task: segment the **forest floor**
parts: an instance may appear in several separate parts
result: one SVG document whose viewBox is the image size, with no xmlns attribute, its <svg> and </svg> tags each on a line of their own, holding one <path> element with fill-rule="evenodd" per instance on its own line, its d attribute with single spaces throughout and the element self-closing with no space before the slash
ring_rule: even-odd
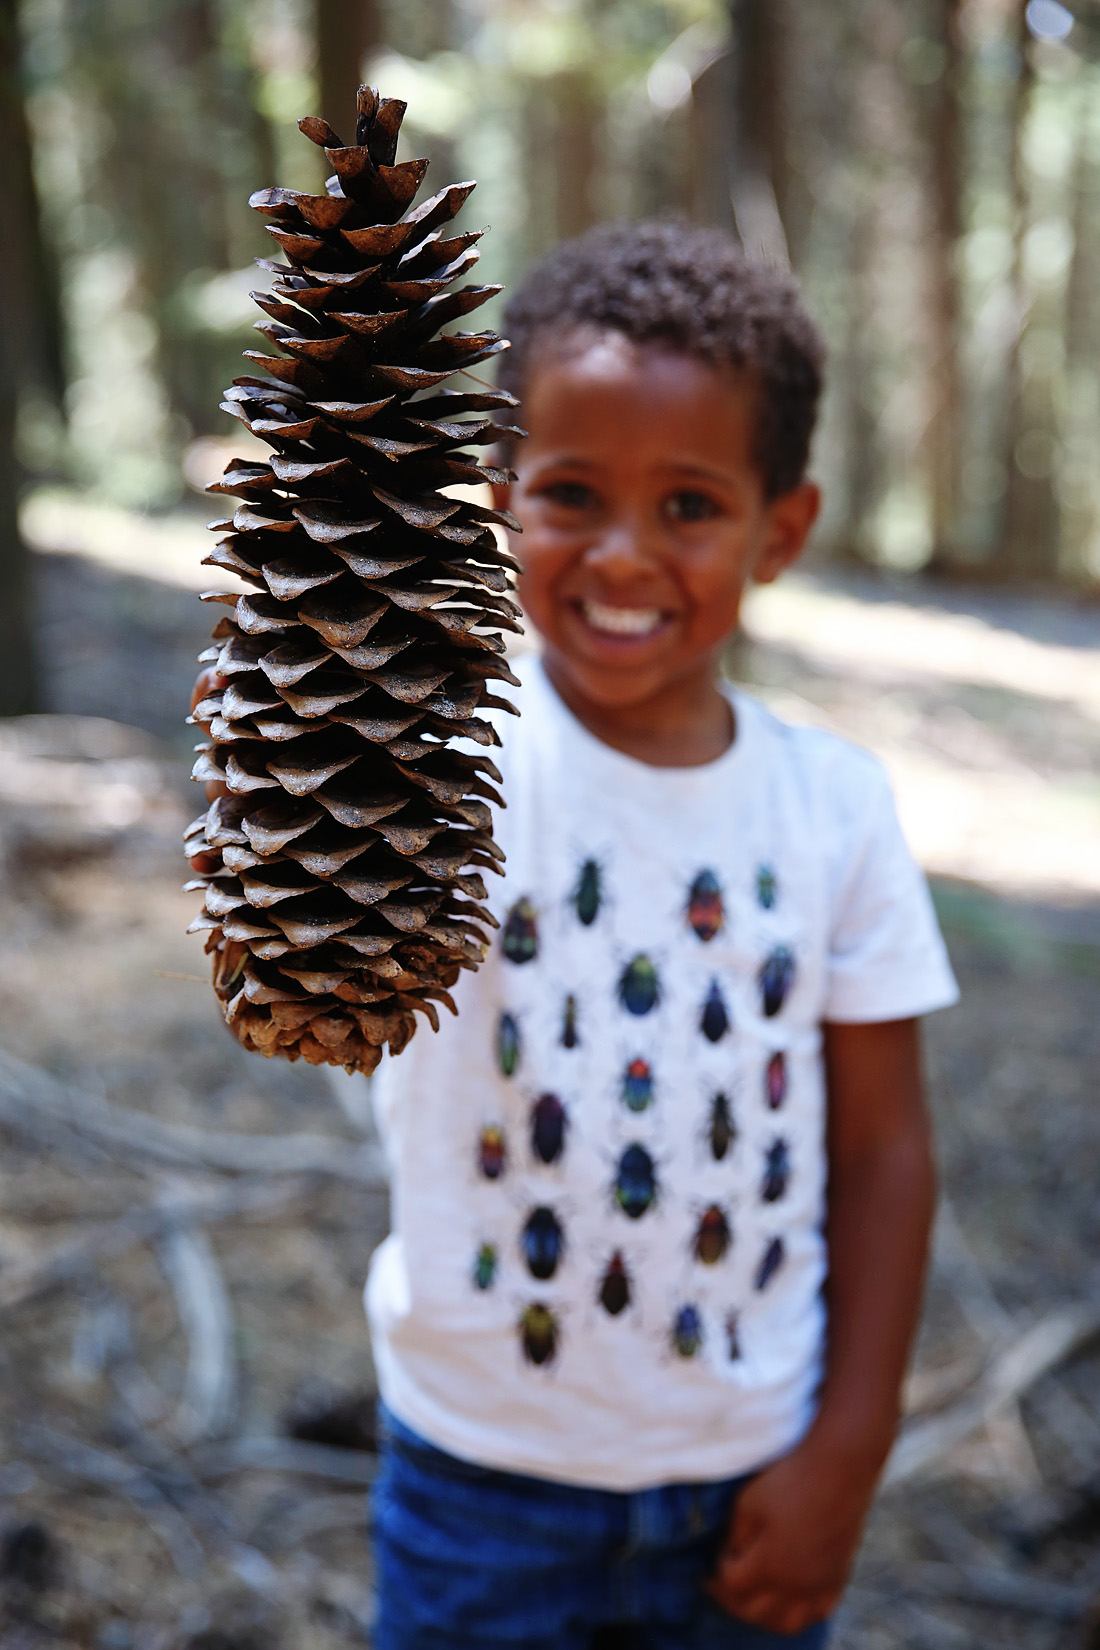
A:
<svg viewBox="0 0 1100 1650">
<path fill-rule="evenodd" d="M 371 1369 L 360 1292 L 370 1252 L 385 1228 L 385 1197 L 364 1119 L 365 1085 L 247 1056 L 221 1028 L 198 940 L 184 935 L 195 901 L 181 892 L 180 830 L 199 804 L 186 776 L 191 735 L 180 721 L 211 614 L 196 601 L 195 530 L 189 520 L 163 526 L 42 496 L 27 514 L 35 544 L 48 717 L 0 724 L 0 1638 L 4 1650 L 319 1650 L 366 1641 L 371 1592 L 363 1497 L 371 1475 Z M 1100 1355 L 1097 1071 L 1100 1067 L 1099 630 L 1095 613 L 1064 604 L 819 572 L 796 576 L 752 598 L 737 673 L 783 714 L 831 726 L 879 752 L 891 768 L 907 833 L 928 868 L 964 1001 L 928 1024 L 926 1048 L 944 1184 L 932 1281 L 908 1403 L 913 1419 L 876 1506 L 835 1650 L 965 1650 L 1001 1640 L 1023 1650 L 1085 1650 L 1088 1611 L 1100 1597 Z"/>
</svg>

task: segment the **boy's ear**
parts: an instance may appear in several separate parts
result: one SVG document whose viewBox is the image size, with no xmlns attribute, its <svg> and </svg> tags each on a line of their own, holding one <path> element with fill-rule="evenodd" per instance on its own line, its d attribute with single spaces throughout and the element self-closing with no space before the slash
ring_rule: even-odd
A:
<svg viewBox="0 0 1100 1650">
<path fill-rule="evenodd" d="M 805 481 L 773 500 L 766 506 L 767 524 L 764 543 L 752 575 L 754 583 L 772 583 L 779 575 L 796 561 L 804 548 L 821 507 L 821 489 L 817 484 Z"/>
</svg>

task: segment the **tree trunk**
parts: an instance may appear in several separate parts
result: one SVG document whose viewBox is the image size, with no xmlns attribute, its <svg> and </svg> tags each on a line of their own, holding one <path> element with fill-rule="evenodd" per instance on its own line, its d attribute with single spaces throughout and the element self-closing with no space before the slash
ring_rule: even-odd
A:
<svg viewBox="0 0 1100 1650">
<path fill-rule="evenodd" d="M 855 192 L 849 239 L 848 294 L 840 390 L 844 412 L 843 463 L 846 523 L 837 548 L 837 560 L 864 564 L 873 561 L 870 522 L 882 489 L 883 454 L 878 425 L 875 391 L 875 330 L 870 321 L 875 305 L 872 280 L 877 234 L 877 217 L 873 192 L 869 184 Z"/>
<path fill-rule="evenodd" d="M 1000 542 L 991 570 L 1013 580 L 1051 579 L 1057 576 L 1060 523 L 1050 468 L 1034 461 L 1034 453 L 1041 452 L 1043 439 L 1053 442 L 1054 413 L 1049 368 L 1024 373 L 1025 342 L 1034 323 L 1034 303 L 1024 270 L 1024 242 L 1030 222 L 1029 192 L 1026 179 L 1025 138 L 1035 82 L 1033 43 L 1026 19 L 1026 0 L 1017 0 L 1016 25 L 1017 74 L 1012 102 L 1012 132 L 1010 190 L 1013 225 L 1013 255 L 1010 281 L 1015 321 L 1006 372 L 1006 418 L 1004 435 L 1006 480 Z"/>
<path fill-rule="evenodd" d="M 21 714 L 38 709 L 33 639 L 32 575 L 30 553 L 19 536 L 18 503 L 22 477 L 16 454 L 16 416 L 21 395 L 28 384 L 60 394 L 59 361 L 51 361 L 40 331 L 43 293 L 34 286 L 35 248 L 41 246 L 41 230 L 31 168 L 29 136 L 22 96 L 16 0 L 2 0 L 0 7 L 0 147 L 9 162 L 5 255 L 0 260 L 0 313 L 19 324 L 0 326 L 0 717 Z"/>
<path fill-rule="evenodd" d="M 1081 68 L 1082 83 L 1077 89 L 1076 150 L 1073 174 L 1071 212 L 1073 248 L 1066 294 L 1066 414 L 1060 487 L 1066 572 L 1075 583 L 1100 580 L 1100 483 L 1096 471 L 1096 440 L 1100 422 L 1100 193 L 1100 143 L 1094 113 L 1098 75 L 1092 64 Z"/>
<path fill-rule="evenodd" d="M 382 42 L 377 0 L 316 0 L 316 27 L 319 97 L 318 111 L 348 143 L 354 143 L 356 90 L 361 81 L 366 61 Z"/>
<path fill-rule="evenodd" d="M 557 239 L 556 194 L 559 174 L 556 149 L 557 133 L 556 118 L 547 81 L 538 75 L 525 78 L 521 83 L 522 112 L 521 117 L 522 177 L 528 203 L 524 233 L 525 252 L 531 261 L 538 259 L 554 245 Z"/>
<path fill-rule="evenodd" d="M 9 265 L 5 284 L 10 287 L 5 312 L 15 381 L 46 399 L 63 416 L 66 385 L 59 274 L 54 253 L 45 236 L 34 175 L 32 145 L 24 95 L 17 0 L 0 0 L 0 152 L 5 156 L 7 230 L 4 237 L 4 262 Z M 19 325 L 9 325 L 15 315 Z"/>
<path fill-rule="evenodd" d="M 789 192 L 789 168 L 787 149 L 784 0 L 730 0 L 729 10 L 733 61 L 733 109 L 729 188 L 732 211 L 745 251 L 783 265 L 790 263 L 784 213 Z"/>
<path fill-rule="evenodd" d="M 937 35 L 945 50 L 944 68 L 929 103 L 926 147 L 931 163 L 930 192 L 932 227 L 928 238 L 929 266 L 929 304 L 931 331 L 930 412 L 927 440 L 932 547 L 928 571 L 947 572 L 956 563 L 960 492 L 962 388 L 960 364 L 960 296 L 955 261 L 962 230 L 963 143 L 962 94 L 964 55 L 961 18 L 964 0 L 939 0 Z"/>
<path fill-rule="evenodd" d="M 888 180 L 887 167 L 898 141 L 888 100 L 883 96 L 888 65 L 897 47 L 897 19 L 868 0 L 848 12 L 839 40 L 846 66 L 847 118 L 841 129 L 846 211 L 840 227 L 844 262 L 844 324 L 840 356 L 832 376 L 842 399 L 841 469 L 845 516 L 835 544 L 834 560 L 873 565 L 876 559 L 874 517 L 889 484 L 890 454 L 882 419 L 886 388 L 880 366 L 884 327 L 877 278 Z"/>
<path fill-rule="evenodd" d="M 734 129 L 735 77 L 732 51 L 725 51 L 708 64 L 695 79 L 689 104 L 687 126 L 687 164 L 685 168 L 682 204 L 692 221 L 739 232 L 734 220 L 730 191 L 730 170 L 735 144 Z"/>
<path fill-rule="evenodd" d="M 598 217 L 598 204 L 595 197 L 598 172 L 599 131 L 596 104 L 589 76 L 583 69 L 573 69 L 556 76 L 552 84 L 557 130 L 555 182 L 555 215 L 558 238 L 563 239 L 577 235 L 592 225 Z"/>
<path fill-rule="evenodd" d="M 187 146 L 186 163 L 192 206 L 191 255 L 195 263 L 217 271 L 231 266 L 230 249 L 235 241 L 230 222 L 239 215 L 239 204 L 228 199 L 223 158 L 225 140 L 236 124 L 223 102 L 222 57 L 217 14 L 211 0 L 189 0 L 177 7 L 171 20 L 180 73 L 191 93 L 186 102 L 186 117 L 192 125 Z"/>
<path fill-rule="evenodd" d="M 28 713 L 38 708 L 33 633 L 32 575 L 30 553 L 20 537 L 18 521 L 18 501 L 21 479 L 14 449 L 16 396 L 17 391 L 9 328 L 0 328 L 0 591 L 4 592 L 0 607 L 0 717 Z M 11 296 L 3 292 L 9 278 L 2 272 L 7 260 L 0 260 L 0 298 Z"/>
</svg>

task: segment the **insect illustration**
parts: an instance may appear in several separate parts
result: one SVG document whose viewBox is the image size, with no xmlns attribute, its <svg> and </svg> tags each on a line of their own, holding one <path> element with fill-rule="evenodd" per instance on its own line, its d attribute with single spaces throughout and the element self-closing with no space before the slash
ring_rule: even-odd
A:
<svg viewBox="0 0 1100 1650">
<path fill-rule="evenodd" d="M 534 959 L 538 948 L 538 933 L 535 907 L 527 897 L 522 897 L 512 905 L 506 919 L 502 936 L 502 946 L 505 956 L 515 964 L 522 964 Z"/>
<path fill-rule="evenodd" d="M 761 864 L 758 869 L 756 875 L 756 894 L 759 905 L 766 910 L 774 908 L 778 895 L 778 881 L 774 870 L 769 864 Z"/>
<path fill-rule="evenodd" d="M 714 1095 L 710 1105 L 705 1135 L 712 1157 L 717 1161 L 723 1161 L 737 1137 L 737 1130 L 733 1118 L 730 1101 L 726 1094 L 720 1091 Z"/>
<path fill-rule="evenodd" d="M 578 879 L 570 898 L 579 920 L 584 926 L 590 926 L 594 923 L 601 907 L 603 896 L 601 868 L 594 858 L 586 858 L 581 866 Z"/>
<path fill-rule="evenodd" d="M 621 1249 L 615 1249 L 604 1272 L 597 1295 L 597 1300 L 611 1316 L 616 1316 L 629 1306 L 632 1296 L 632 1284 Z"/>
<path fill-rule="evenodd" d="M 649 956 L 639 952 L 624 969 L 618 982 L 618 996 L 621 1004 L 631 1015 L 642 1016 L 649 1012 L 660 1000 L 660 988 L 656 968 Z"/>
<path fill-rule="evenodd" d="M 549 1308 L 537 1301 L 527 1306 L 521 1314 L 517 1326 L 520 1334 L 522 1350 L 528 1361 L 537 1366 L 547 1365 L 553 1362 L 557 1351 L 560 1332 L 559 1320 Z"/>
<path fill-rule="evenodd" d="M 645 1059 L 638 1057 L 628 1063 L 623 1074 L 621 1092 L 622 1101 L 629 1110 L 636 1113 L 644 1111 L 654 1100 L 654 1081 L 652 1069 Z"/>
<path fill-rule="evenodd" d="M 692 1251 L 696 1259 L 707 1266 L 720 1262 L 728 1251 L 731 1243 L 731 1231 L 727 1215 L 720 1205 L 712 1202 L 703 1212 L 692 1242 Z"/>
<path fill-rule="evenodd" d="M 700 1029 L 705 1037 L 713 1043 L 718 1042 L 730 1028 L 730 1017 L 717 980 L 713 978 L 705 1001 L 700 1020 Z"/>
<path fill-rule="evenodd" d="M 497 1180 L 504 1174 L 507 1163 L 507 1150 L 504 1132 L 498 1124 L 487 1124 L 481 1129 L 478 1139 L 477 1161 L 481 1173 L 486 1179 Z"/>
<path fill-rule="evenodd" d="M 694 1357 L 701 1348 L 703 1340 L 703 1324 L 698 1308 L 691 1303 L 679 1308 L 674 1319 L 671 1334 L 671 1340 L 674 1351 L 681 1357 L 686 1359 Z"/>
<path fill-rule="evenodd" d="M 763 1291 L 779 1269 L 785 1259 L 785 1248 L 781 1237 L 773 1237 L 767 1245 L 763 1253 L 754 1280 L 757 1291 Z"/>
<path fill-rule="evenodd" d="M 725 914 L 721 888 L 713 871 L 704 869 L 698 873 L 691 886 L 686 911 L 687 919 L 691 927 L 701 941 L 708 942 L 716 936 L 724 925 Z"/>
<path fill-rule="evenodd" d="M 739 1334 L 739 1315 L 735 1312 L 729 1312 L 725 1322 L 725 1330 L 727 1345 L 727 1354 L 730 1361 L 737 1361 L 741 1356 L 741 1350 Z"/>
<path fill-rule="evenodd" d="M 521 1043 L 518 1023 L 514 1015 L 502 1011 L 498 1023 L 496 1045 L 497 1058 L 500 1072 L 507 1077 L 513 1076 L 518 1068 L 521 1056 Z"/>
<path fill-rule="evenodd" d="M 577 1025 L 577 997 L 573 994 L 568 994 L 565 999 L 563 1014 L 563 1021 L 560 1039 L 561 1045 L 567 1049 L 572 1049 L 578 1046 L 580 1040 Z"/>
<path fill-rule="evenodd" d="M 521 1237 L 521 1247 L 529 1269 L 533 1276 L 541 1281 L 552 1277 L 556 1271 L 564 1249 L 564 1235 L 561 1224 L 552 1208 L 541 1204 L 532 1210 L 524 1225 Z"/>
<path fill-rule="evenodd" d="M 567 1120 L 565 1108 L 560 1099 L 552 1093 L 545 1093 L 531 1106 L 530 1121 L 531 1152 L 535 1158 L 547 1165 L 554 1163 L 560 1158 L 564 1149 Z"/>
<path fill-rule="evenodd" d="M 786 1058 L 783 1051 L 775 1051 L 768 1060 L 765 1075 L 765 1097 L 770 1108 L 774 1110 L 781 1108 L 787 1093 L 787 1073 Z"/>
<path fill-rule="evenodd" d="M 472 1280 L 475 1287 L 483 1292 L 492 1286 L 496 1275 L 498 1260 L 498 1252 L 495 1244 L 484 1242 L 478 1246 L 472 1269 Z"/>
<path fill-rule="evenodd" d="M 766 1153 L 765 1167 L 761 1187 L 761 1199 L 766 1202 L 776 1202 L 785 1194 L 790 1176 L 790 1157 L 788 1143 L 781 1137 L 776 1137 Z"/>
<path fill-rule="evenodd" d="M 795 972 L 795 958 L 787 946 L 780 945 L 773 949 L 760 968 L 758 975 L 758 981 L 761 992 L 763 1013 L 768 1018 L 778 1013 L 787 997 L 793 983 Z"/>
<path fill-rule="evenodd" d="M 639 1219 L 658 1199 L 658 1186 L 655 1165 L 649 1152 L 641 1144 L 633 1143 L 626 1147 L 619 1158 L 612 1194 L 616 1203 L 631 1219 Z"/>
</svg>

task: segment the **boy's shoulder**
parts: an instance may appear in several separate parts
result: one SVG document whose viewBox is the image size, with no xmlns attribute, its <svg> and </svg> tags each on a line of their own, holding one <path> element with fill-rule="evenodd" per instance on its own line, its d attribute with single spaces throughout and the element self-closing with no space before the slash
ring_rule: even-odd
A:
<svg viewBox="0 0 1100 1650">
<path fill-rule="evenodd" d="M 817 724 L 788 719 L 739 686 L 730 688 L 731 695 L 748 733 L 761 783 L 767 777 L 778 785 L 803 821 L 803 828 L 823 834 L 817 845 L 828 857 L 854 851 L 879 832 L 890 829 L 895 813 L 893 785 L 885 764 L 877 754 L 844 735 Z"/>
<path fill-rule="evenodd" d="M 727 689 L 743 721 L 751 721 L 763 759 L 783 763 L 795 773 L 823 783 L 858 791 L 874 791 L 889 787 L 888 771 L 880 757 L 851 738 L 816 723 L 791 720 L 765 704 L 761 699 L 741 686 L 729 684 Z"/>
</svg>

